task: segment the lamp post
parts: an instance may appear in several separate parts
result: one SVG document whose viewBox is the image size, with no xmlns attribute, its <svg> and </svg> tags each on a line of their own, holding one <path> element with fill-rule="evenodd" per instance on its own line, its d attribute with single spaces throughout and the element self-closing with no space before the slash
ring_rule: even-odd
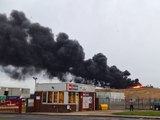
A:
<svg viewBox="0 0 160 120">
<path fill-rule="evenodd" d="M 37 79 L 37 77 L 33 77 L 33 78 L 35 81 L 35 90 L 33 91 L 36 91 L 36 85 L 38 77 Z"/>
</svg>

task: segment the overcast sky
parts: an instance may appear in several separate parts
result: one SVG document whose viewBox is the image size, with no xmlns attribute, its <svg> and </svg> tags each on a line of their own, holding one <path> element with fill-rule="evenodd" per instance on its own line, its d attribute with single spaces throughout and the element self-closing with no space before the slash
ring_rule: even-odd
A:
<svg viewBox="0 0 160 120">
<path fill-rule="evenodd" d="M 104 54 L 108 59 L 108 66 L 116 65 L 121 71 L 128 70 L 131 74 L 131 79 L 139 78 L 140 82 L 144 85 L 150 84 L 156 87 L 160 87 L 160 67 L 160 39 L 160 0 L 0 0 L 0 13 L 4 13 L 9 15 L 13 9 L 22 11 L 26 14 L 27 18 L 33 22 L 37 22 L 44 26 L 50 27 L 55 35 L 60 32 L 64 32 L 68 34 L 71 39 L 76 39 L 83 46 L 85 54 L 85 58 L 91 58 L 95 54 L 100 52 Z M 4 73 L 0 73 L 0 86 L 18 86 L 34 88 L 34 82 L 31 77 L 26 81 L 19 82 L 15 82 L 8 77 Z"/>
</svg>

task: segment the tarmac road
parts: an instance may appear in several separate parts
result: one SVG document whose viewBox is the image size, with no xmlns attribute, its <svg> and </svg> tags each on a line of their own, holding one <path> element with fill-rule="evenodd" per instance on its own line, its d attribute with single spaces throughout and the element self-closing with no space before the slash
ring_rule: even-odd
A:
<svg viewBox="0 0 160 120">
<path fill-rule="evenodd" d="M 84 116 L 58 116 L 42 115 L 27 115 L 29 114 L 25 115 L 11 114 L 0 114 L 0 120 L 157 120 L 155 119 L 151 119 L 135 118 L 130 118 L 114 117 L 100 117 Z"/>
</svg>

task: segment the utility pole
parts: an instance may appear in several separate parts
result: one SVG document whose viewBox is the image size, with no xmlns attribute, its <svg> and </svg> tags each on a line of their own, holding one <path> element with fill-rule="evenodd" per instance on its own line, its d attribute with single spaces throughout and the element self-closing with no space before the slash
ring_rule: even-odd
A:
<svg viewBox="0 0 160 120">
<path fill-rule="evenodd" d="M 36 85 L 38 77 L 37 79 L 37 77 L 33 77 L 33 78 L 35 81 L 35 90 L 33 91 L 36 91 Z"/>
</svg>

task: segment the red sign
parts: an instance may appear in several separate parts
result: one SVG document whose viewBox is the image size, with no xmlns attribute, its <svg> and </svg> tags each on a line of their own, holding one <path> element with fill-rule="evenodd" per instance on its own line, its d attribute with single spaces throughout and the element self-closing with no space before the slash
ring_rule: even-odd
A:
<svg viewBox="0 0 160 120">
<path fill-rule="evenodd" d="M 0 111 L 4 111 L 5 112 L 9 111 L 12 112 L 17 112 L 22 113 L 22 99 L 17 99 L 19 100 L 15 99 L 11 99 L 9 100 L 10 99 L 7 100 L 2 103 L 0 103 Z"/>
<path fill-rule="evenodd" d="M 78 90 L 78 85 L 72 84 L 68 84 L 68 90 Z"/>
<path fill-rule="evenodd" d="M 83 97 L 87 96 L 86 95 L 86 92 L 83 92 Z"/>
<path fill-rule="evenodd" d="M 72 84 L 69 84 L 68 86 L 68 90 L 72 90 Z"/>
</svg>

